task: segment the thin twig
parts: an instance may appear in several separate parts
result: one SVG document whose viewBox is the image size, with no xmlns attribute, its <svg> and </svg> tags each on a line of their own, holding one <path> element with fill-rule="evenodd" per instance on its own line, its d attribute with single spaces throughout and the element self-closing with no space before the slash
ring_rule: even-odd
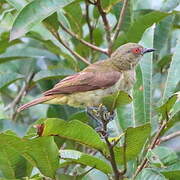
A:
<svg viewBox="0 0 180 180">
<path fill-rule="evenodd" d="M 46 26 L 50 31 L 62 45 L 73 55 L 77 58 L 84 62 L 85 63 L 89 65 L 91 64 L 88 60 L 83 57 L 76 52 L 71 49 L 62 39 L 59 34 L 56 30 L 50 27 L 49 28 L 47 24 Z"/>
<path fill-rule="evenodd" d="M 63 24 L 59 22 L 60 24 L 60 26 L 62 29 L 73 37 L 80 41 L 81 43 L 95 50 L 105 54 L 109 54 L 107 52 L 107 50 L 100 48 L 82 39 L 78 37 L 78 35 L 66 28 Z M 58 38 L 56 34 L 56 39 L 57 37 L 59 41 L 62 41 L 61 37 L 59 40 L 59 36 Z M 64 45 L 63 43 L 64 47 L 66 45 L 67 46 L 63 41 Z"/>
<path fill-rule="evenodd" d="M 166 127 L 167 121 L 165 121 L 167 120 L 163 121 L 159 129 L 153 139 L 151 143 L 148 148 L 148 150 L 150 150 L 154 148 L 156 144 L 163 129 Z M 144 167 L 146 167 L 146 166 L 148 162 L 148 160 L 146 156 L 145 157 L 142 161 L 140 165 L 138 167 L 135 173 L 136 174 L 134 174 L 132 179 L 136 179 L 135 178 Z"/>
<path fill-rule="evenodd" d="M 128 4 L 128 0 L 124 0 L 123 2 L 123 6 L 120 12 L 119 18 L 115 31 L 114 36 L 112 41 L 112 45 L 114 42 L 117 38 L 121 29 L 123 22 L 123 21 L 125 14 L 126 9 Z"/>
<path fill-rule="evenodd" d="M 111 30 L 106 14 L 106 13 L 103 9 L 101 4 L 101 0 L 97 0 L 96 3 L 97 1 L 96 5 L 101 16 L 103 21 L 106 33 L 106 39 L 108 43 L 108 52 L 109 56 L 111 55 L 112 51 L 111 47 L 112 47 L 111 31 Z"/>
<path fill-rule="evenodd" d="M 12 119 L 15 119 L 17 114 L 17 111 L 16 113 L 15 109 L 17 105 L 21 100 L 23 96 L 25 96 L 27 90 L 29 86 L 29 84 L 32 80 L 34 76 L 34 72 L 30 72 L 26 79 L 24 84 L 23 86 L 16 97 L 8 107 L 9 108 L 11 108 L 14 112 L 12 115 Z"/>
<path fill-rule="evenodd" d="M 161 138 L 160 139 L 160 143 L 167 141 L 178 136 L 180 136 L 180 131 L 176 131 L 176 132 L 170 134 Z"/>
</svg>

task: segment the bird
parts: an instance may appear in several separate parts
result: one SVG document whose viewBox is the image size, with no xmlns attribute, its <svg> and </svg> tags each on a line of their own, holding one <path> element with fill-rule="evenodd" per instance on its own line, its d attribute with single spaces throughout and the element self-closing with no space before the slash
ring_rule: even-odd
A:
<svg viewBox="0 0 180 180">
<path fill-rule="evenodd" d="M 152 48 L 144 48 L 143 46 L 136 43 L 131 43 L 131 42 L 122 45 L 113 52 L 110 57 L 104 60 L 99 61 L 89 65 L 83 70 L 79 72 L 64 78 L 51 89 L 43 93 L 43 96 L 32 101 L 19 107 L 17 111 L 19 112 L 24 110 L 32 106 L 43 103 L 46 104 L 59 104 L 64 105 L 64 104 L 75 107 L 90 107 L 97 106 L 101 104 L 103 98 L 109 95 L 119 91 L 124 91 L 129 92 L 132 88 L 136 80 L 135 68 L 144 54 L 152 52 L 156 49 Z"/>
</svg>

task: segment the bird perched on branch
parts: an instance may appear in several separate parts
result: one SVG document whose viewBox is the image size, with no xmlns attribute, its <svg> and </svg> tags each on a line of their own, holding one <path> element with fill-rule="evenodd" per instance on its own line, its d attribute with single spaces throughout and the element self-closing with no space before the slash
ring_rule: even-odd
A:
<svg viewBox="0 0 180 180">
<path fill-rule="evenodd" d="M 43 97 L 38 98 L 28 103 L 21 106 L 18 110 L 19 112 L 30 107 L 40 103 L 51 104 L 67 104 L 71 106 L 78 107 L 83 107 L 98 106 L 101 102 L 102 98 L 106 96 L 121 90 L 125 91 L 129 91 L 132 87 L 135 82 L 135 67 L 138 63 L 141 57 L 146 53 L 154 51 L 154 48 L 145 48 L 138 44 L 134 43 L 128 43 L 119 47 L 111 56 L 111 57 L 105 60 L 97 62 L 88 66 L 84 70 L 73 75 L 67 77 L 62 80 L 58 83 L 51 89 L 43 93 Z"/>
</svg>

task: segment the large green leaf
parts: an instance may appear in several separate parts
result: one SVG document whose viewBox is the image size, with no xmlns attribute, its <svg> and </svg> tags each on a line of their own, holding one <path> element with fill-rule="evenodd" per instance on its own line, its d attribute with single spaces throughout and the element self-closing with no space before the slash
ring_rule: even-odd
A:
<svg viewBox="0 0 180 180">
<path fill-rule="evenodd" d="M 137 125 L 141 125 L 144 121 L 145 123 L 146 118 L 145 113 L 144 98 L 144 94 L 143 83 L 142 71 L 139 65 L 136 69 L 136 82 L 133 88 L 133 107 L 134 115 L 133 120 L 134 118 L 134 124 Z"/>
<path fill-rule="evenodd" d="M 16 136 L 15 136 L 13 132 L 10 132 L 6 133 L 1 133 L 0 136 L 0 142 L 1 140 L 0 149 L 0 170 L 5 178 L 10 179 L 23 178 L 21 177 L 29 176 L 31 173 L 32 168 L 31 166 L 23 156 L 23 154 L 22 153 L 25 147 L 23 141 L 19 138 Z"/>
<path fill-rule="evenodd" d="M 35 0 L 31 2 L 22 9 L 16 18 L 13 24 L 10 37 L 11 40 L 18 38 L 22 36 L 26 33 L 30 31 L 32 27 L 40 22 L 55 12 L 60 8 L 62 8 L 72 2 L 74 1 L 72 0 L 60 0 L 62 1 L 56 0 Z"/>
<path fill-rule="evenodd" d="M 26 141 L 25 153 L 30 157 L 32 163 L 39 169 L 42 174 L 48 177 L 55 178 L 56 172 L 58 168 L 59 164 L 58 149 L 54 141 L 54 138 L 52 137 L 40 137 L 38 138 L 27 140 Z"/>
<path fill-rule="evenodd" d="M 23 78 L 23 76 L 19 74 L 15 73 L 3 73 L 1 74 L 0 75 L 0 91 L 4 88 L 18 80 Z"/>
<path fill-rule="evenodd" d="M 107 174 L 110 173 L 112 173 L 112 169 L 110 165 L 104 161 L 98 158 L 88 154 L 83 153 L 78 151 L 72 150 L 60 150 L 60 158 L 66 160 L 65 162 L 63 161 L 60 165 L 60 167 L 63 167 L 67 165 L 76 163 L 88 166 L 93 167 Z"/>
<path fill-rule="evenodd" d="M 52 118 L 48 118 L 44 123 L 44 127 L 43 136 L 54 135 L 58 135 L 61 137 L 68 139 L 73 140 L 79 143 L 84 144 L 93 148 L 103 151 L 104 149 L 104 144 L 99 135 L 89 126 L 77 120 L 73 120 L 69 122 L 67 122 L 61 119 Z"/>
<path fill-rule="evenodd" d="M 174 15 L 171 15 L 165 18 L 156 25 L 154 36 L 154 43 L 153 41 L 154 47 L 156 50 L 154 54 L 157 56 L 155 56 L 156 60 L 160 59 L 158 58 L 163 56 L 161 54 L 162 48 L 163 50 L 166 46 L 166 43 L 168 46 L 168 39 L 170 35 L 171 30 L 173 23 Z M 169 51 L 170 51 L 169 47 L 168 50 Z"/>
<path fill-rule="evenodd" d="M 168 74 L 165 87 L 163 96 L 162 103 L 166 103 L 164 102 L 174 93 L 176 86 L 179 81 L 180 73 L 179 68 L 180 70 L 180 63 L 179 59 L 180 55 L 180 37 L 177 41 L 177 44 L 175 49 L 175 53 L 173 55 L 169 70 L 168 69 Z"/>
<path fill-rule="evenodd" d="M 133 128 L 134 127 L 129 127 L 125 132 L 125 150 L 126 160 L 128 161 L 133 159 L 139 155 L 139 154 L 142 150 L 143 146 L 144 146 L 146 141 L 150 135 L 151 129 L 149 122 L 148 124 L 147 124 Z M 117 146 L 113 149 L 115 150 L 115 154 L 117 162 L 121 164 L 123 163 L 123 147 L 118 148 Z"/>
<path fill-rule="evenodd" d="M 147 53 L 149 54 L 144 55 L 140 63 L 141 70 L 142 72 L 143 85 L 142 87 L 144 103 L 140 105 L 143 106 L 144 106 L 144 112 L 141 113 L 145 113 L 145 118 L 143 122 L 140 123 L 144 124 L 143 123 L 151 121 L 152 102 L 152 56 L 153 58 L 152 53 Z M 149 28 L 144 34 L 140 42 L 144 47 L 149 47 L 147 48 L 153 47 L 153 42 L 154 30 L 153 28 Z M 137 113 L 139 112 L 134 112 Z"/>
<path fill-rule="evenodd" d="M 118 46 L 128 42 L 138 42 L 141 38 L 145 30 L 153 25 L 153 24 L 158 22 L 164 18 L 176 12 L 170 13 L 168 13 L 160 11 L 153 11 L 149 13 L 141 16 L 139 18 L 135 20 L 133 24 L 132 23 L 129 29 L 126 33 L 122 33 L 116 41 L 114 47 L 118 47 Z"/>
</svg>

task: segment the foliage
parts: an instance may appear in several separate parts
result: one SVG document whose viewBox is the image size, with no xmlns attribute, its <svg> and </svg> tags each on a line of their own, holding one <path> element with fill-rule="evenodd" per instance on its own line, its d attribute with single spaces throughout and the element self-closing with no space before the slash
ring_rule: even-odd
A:
<svg viewBox="0 0 180 180">
<path fill-rule="evenodd" d="M 135 179 L 139 180 L 150 179 L 175 180 L 180 179 L 180 167 L 179 163 L 180 145 L 175 137 L 179 135 L 180 129 L 179 123 L 180 119 L 180 63 L 179 59 L 180 55 L 180 4 L 179 0 L 154 1 L 132 0 L 125 1 L 109 0 L 1 0 L 0 5 L 0 129 L 0 179 L 62 179 L 82 179 L 86 180 L 93 179 L 117 179 L 117 168 L 121 179 Z M 20 113 L 16 112 L 17 107 L 35 98 L 45 91 L 53 87 L 55 83 L 67 76 L 80 71 L 89 64 L 107 58 L 114 49 L 127 42 L 138 42 L 144 46 L 157 49 L 156 53 L 145 55 L 136 69 L 137 80 L 130 95 L 121 91 L 104 98 L 103 103 L 111 113 L 115 110 L 116 118 L 107 124 L 103 118 L 104 127 L 108 129 L 108 133 L 96 131 L 98 123 L 87 117 L 84 109 L 52 105 L 38 105 Z M 172 144 L 176 144 L 176 148 L 173 148 Z"/>
</svg>

